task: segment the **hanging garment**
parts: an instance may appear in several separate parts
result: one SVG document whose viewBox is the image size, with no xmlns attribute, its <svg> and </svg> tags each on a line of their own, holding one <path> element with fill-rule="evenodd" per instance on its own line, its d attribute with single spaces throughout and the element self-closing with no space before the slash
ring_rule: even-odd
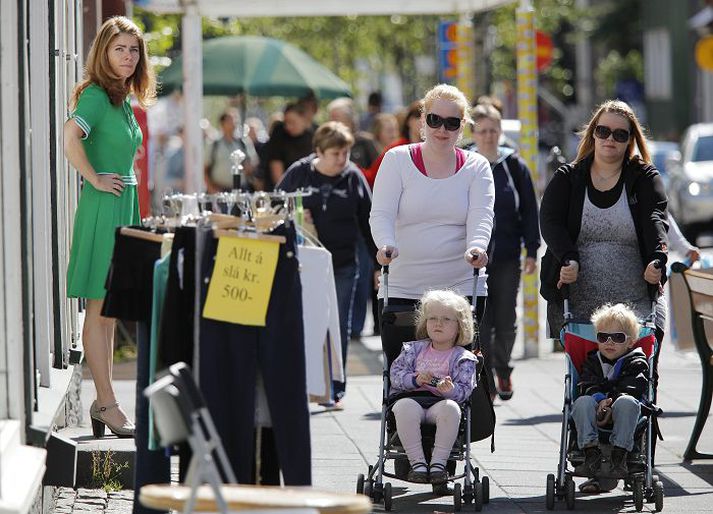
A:
<svg viewBox="0 0 713 514">
<path fill-rule="evenodd" d="M 171 254 L 164 306 L 164 311 L 171 314 L 163 317 L 161 322 L 157 352 L 157 370 L 161 370 L 178 362 L 185 362 L 191 366 L 194 361 L 194 340 L 195 266 L 195 251 L 196 227 L 180 227 L 176 229 Z"/>
<path fill-rule="evenodd" d="M 113 254 L 106 283 L 107 292 L 102 312 L 103 316 L 138 322 L 137 329 L 137 368 L 135 414 L 135 438 L 136 450 L 134 472 L 134 487 L 135 495 L 133 505 L 133 514 L 150 514 L 164 512 L 142 506 L 138 499 L 138 492 L 143 485 L 170 482 L 170 461 L 162 448 L 152 452 L 149 448 L 149 404 L 142 391 L 150 384 L 150 334 L 152 330 L 152 303 L 154 284 L 154 265 L 160 257 L 162 244 L 123 235 L 116 229 Z"/>
<path fill-rule="evenodd" d="M 152 311 L 150 335 L 150 348 L 148 378 L 148 384 L 152 384 L 155 380 L 157 369 L 157 363 L 159 332 L 163 316 L 165 297 L 168 279 L 171 253 L 156 261 L 154 268 L 152 303 Z M 148 429 L 149 437 L 148 446 L 150 450 L 156 450 L 160 448 L 155 436 L 153 416 L 153 411 L 149 409 L 149 422 Z"/>
<path fill-rule="evenodd" d="M 307 390 L 309 394 L 318 397 L 330 396 L 331 380 L 344 381 L 339 315 L 331 255 L 325 248 L 301 246 L 299 250 L 300 273 L 302 288 L 303 317 L 305 330 L 305 345 L 307 373 Z M 325 383 L 323 370 L 325 366 L 331 370 L 329 381 Z M 326 352 L 331 361 L 324 363 L 325 343 L 330 346 Z"/>
<path fill-rule="evenodd" d="M 258 367 L 263 378 L 278 457 L 285 485 L 311 485 L 311 451 L 309 417 L 306 387 L 304 334 L 301 286 L 296 255 L 295 234 L 293 227 L 280 226 L 272 234 L 287 236 L 287 244 L 281 244 L 264 327 L 247 326 L 201 318 L 199 352 L 199 383 L 208 407 L 239 483 L 252 483 L 255 455 L 255 395 L 256 373 Z M 212 273 L 218 240 L 208 236 L 203 250 L 202 297 L 204 302 Z"/>
</svg>

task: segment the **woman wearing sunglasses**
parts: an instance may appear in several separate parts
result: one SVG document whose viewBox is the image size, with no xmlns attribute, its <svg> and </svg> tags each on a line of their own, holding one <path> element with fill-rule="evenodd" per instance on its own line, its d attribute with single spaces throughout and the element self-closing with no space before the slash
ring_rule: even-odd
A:
<svg viewBox="0 0 713 514">
<path fill-rule="evenodd" d="M 611 100 L 603 103 L 583 130 L 576 160 L 559 168 L 545 190 L 540 209 L 541 232 L 547 247 L 541 266 L 541 294 L 548 302 L 548 320 L 552 337 L 556 337 L 562 323 L 562 286 L 569 283 L 570 305 L 575 319 L 587 320 L 598 306 L 607 303 L 624 303 L 632 305 L 637 316 L 641 319 L 650 313 L 651 303 L 647 286 L 661 283 L 665 278 L 654 262 L 666 263 L 668 249 L 667 228 L 667 199 L 660 175 L 652 164 L 641 127 L 632 109 L 624 102 Z M 659 297 L 656 324 L 658 341 L 662 338 L 666 312 L 664 299 Z"/>
<path fill-rule="evenodd" d="M 472 295 L 473 273 L 471 267 L 483 268 L 487 263 L 487 249 L 493 225 L 494 188 L 492 174 L 487 160 L 483 156 L 456 147 L 466 123 L 471 122 L 467 99 L 457 88 L 441 83 L 425 94 L 421 116 L 423 142 L 395 147 L 387 152 L 376 177 L 370 218 L 371 228 L 378 250 L 377 259 L 381 265 L 390 264 L 389 302 L 414 303 L 429 289 L 451 289 L 464 296 Z"/>
</svg>

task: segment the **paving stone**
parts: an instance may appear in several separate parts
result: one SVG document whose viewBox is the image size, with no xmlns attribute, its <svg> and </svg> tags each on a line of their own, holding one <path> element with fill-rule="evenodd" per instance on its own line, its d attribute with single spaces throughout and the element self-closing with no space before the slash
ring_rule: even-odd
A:
<svg viewBox="0 0 713 514">
<path fill-rule="evenodd" d="M 94 498 L 107 499 L 107 493 L 102 489 L 86 489 L 82 488 L 77 491 L 77 496 L 80 498 Z"/>
<path fill-rule="evenodd" d="M 66 498 L 70 498 L 74 499 L 77 495 L 77 491 L 71 488 L 62 487 L 57 489 L 57 497 L 62 499 Z"/>
<path fill-rule="evenodd" d="M 74 503 L 74 505 L 80 504 L 100 506 L 105 507 L 107 503 L 106 500 L 104 500 L 100 498 L 80 498 L 82 499 L 77 499 Z"/>
<path fill-rule="evenodd" d="M 73 512 L 104 512 L 104 505 L 89 504 L 81 503 L 76 503 L 73 507 Z"/>
<path fill-rule="evenodd" d="M 123 509 L 127 508 L 131 510 L 133 505 L 133 501 L 129 500 L 119 499 L 110 499 L 107 505 L 107 509 Z"/>
<path fill-rule="evenodd" d="M 124 499 L 133 500 L 134 492 L 133 490 L 123 490 L 121 491 L 113 491 L 108 493 L 108 498 L 111 499 Z"/>
</svg>

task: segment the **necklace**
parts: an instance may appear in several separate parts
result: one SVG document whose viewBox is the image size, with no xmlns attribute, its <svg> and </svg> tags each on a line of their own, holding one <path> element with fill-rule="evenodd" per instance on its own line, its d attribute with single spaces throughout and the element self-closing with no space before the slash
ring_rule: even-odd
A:
<svg viewBox="0 0 713 514">
<path fill-rule="evenodd" d="M 605 182 L 615 177 L 619 176 L 622 170 L 621 166 L 615 172 L 608 176 L 603 176 L 600 172 L 593 168 L 592 169 L 592 170 L 596 176 L 597 180 L 601 182 Z"/>
</svg>

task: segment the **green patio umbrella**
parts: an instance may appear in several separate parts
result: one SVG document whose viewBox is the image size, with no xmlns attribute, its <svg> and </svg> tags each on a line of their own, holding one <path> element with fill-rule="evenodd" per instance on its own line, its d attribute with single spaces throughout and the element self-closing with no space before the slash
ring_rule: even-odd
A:
<svg viewBox="0 0 713 514">
<path fill-rule="evenodd" d="M 319 99 L 329 99 L 351 95 L 349 86 L 342 80 L 303 51 L 288 43 L 276 39 L 254 36 L 228 36 L 203 41 L 203 91 L 205 95 L 235 95 L 243 93 L 253 96 L 274 96 L 303 97 L 312 91 Z M 160 75 L 159 80 L 162 85 L 162 93 L 168 93 L 182 85 L 182 59 L 179 55 Z"/>
</svg>

